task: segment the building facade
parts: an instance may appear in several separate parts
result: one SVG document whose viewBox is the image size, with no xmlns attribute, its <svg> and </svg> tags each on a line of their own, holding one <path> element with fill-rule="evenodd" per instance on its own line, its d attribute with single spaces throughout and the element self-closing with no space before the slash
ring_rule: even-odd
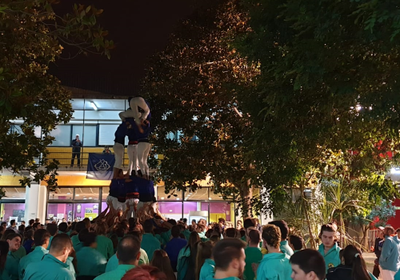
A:
<svg viewBox="0 0 400 280">
<path fill-rule="evenodd" d="M 56 159 L 60 162 L 58 180 L 58 189 L 54 192 L 49 192 L 45 183 L 34 184 L 30 187 L 22 188 L 19 183 L 19 178 L 3 169 L 0 179 L 0 185 L 6 190 L 6 196 L 0 200 L 0 220 L 7 220 L 16 219 L 18 222 L 38 217 L 43 221 L 47 219 L 64 220 L 68 221 L 81 220 L 86 217 L 93 219 L 106 208 L 106 199 L 108 195 L 110 180 L 94 180 L 87 177 L 86 170 L 89 153 L 102 153 L 105 147 L 109 145 L 111 152 L 114 141 L 114 133 L 120 123 L 119 113 L 129 107 L 126 97 L 107 96 L 99 93 L 76 89 L 72 89 L 73 97 L 71 101 L 74 112 L 72 118 L 68 124 L 59 124 L 51 135 L 56 138 L 49 149 L 49 159 Z M 210 184 L 206 182 L 203 187 L 194 192 L 177 191 L 172 194 L 165 194 L 165 189 L 163 183 L 156 185 L 155 190 L 161 213 L 168 218 L 178 219 L 182 218 L 193 219 L 205 218 L 210 222 L 216 221 L 220 218 L 224 218 L 228 221 L 235 223 L 235 204 L 230 201 L 224 201 L 220 196 L 213 193 Z M 71 143 L 78 133 L 83 144 L 80 155 L 80 167 L 75 157 L 73 168 L 71 166 L 72 150 Z M 20 123 L 15 121 L 12 129 L 18 132 Z M 127 170 L 128 160 L 125 152 L 124 165 L 125 172 Z"/>
</svg>

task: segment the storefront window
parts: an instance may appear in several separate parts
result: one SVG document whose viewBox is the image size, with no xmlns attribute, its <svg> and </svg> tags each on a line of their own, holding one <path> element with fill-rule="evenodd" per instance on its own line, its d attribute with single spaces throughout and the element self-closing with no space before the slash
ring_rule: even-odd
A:
<svg viewBox="0 0 400 280">
<path fill-rule="evenodd" d="M 24 221 L 25 209 L 25 203 L 1 203 L 0 206 L 1 216 L 1 220 L 9 222 L 11 220 L 15 219 L 18 224 L 19 222 Z"/>
<path fill-rule="evenodd" d="M 158 186 L 157 189 L 157 201 L 182 201 L 183 197 L 182 196 L 182 191 L 176 190 L 174 190 L 170 192 L 167 194 L 165 192 L 165 187 L 163 186 Z"/>
<path fill-rule="evenodd" d="M 50 201 L 55 200 L 72 200 L 73 198 L 73 193 L 74 189 L 72 188 L 60 188 L 56 190 L 58 191 L 53 192 L 49 192 L 49 199 Z"/>
<path fill-rule="evenodd" d="M 59 221 L 61 221 L 65 218 L 65 221 L 73 221 L 73 208 L 72 203 L 52 203 L 48 205 L 47 214 L 47 219 Z"/>
<path fill-rule="evenodd" d="M 75 217 L 74 218 L 78 221 L 80 221 L 84 219 L 84 218 L 88 218 L 91 220 L 92 220 L 98 216 L 99 212 L 99 203 L 75 203 L 74 206 L 74 213 Z"/>
<path fill-rule="evenodd" d="M 227 221 L 231 221 L 231 214 L 230 203 L 222 202 L 210 202 L 210 222 L 218 222 L 219 217 L 220 218 L 224 218 Z"/>
</svg>

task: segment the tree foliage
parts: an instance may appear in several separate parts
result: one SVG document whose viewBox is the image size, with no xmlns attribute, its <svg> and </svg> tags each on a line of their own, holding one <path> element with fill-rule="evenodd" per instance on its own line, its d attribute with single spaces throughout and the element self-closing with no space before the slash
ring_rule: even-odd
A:
<svg viewBox="0 0 400 280">
<path fill-rule="evenodd" d="M 156 136 L 154 140 L 156 153 L 165 155 L 159 167 L 159 176 L 165 182 L 167 191 L 177 189 L 187 189 L 193 191 L 201 186 L 201 181 L 209 177 L 213 183 L 213 192 L 222 194 L 223 198 L 233 198 L 246 207 L 245 216 L 249 210 L 247 206 L 253 201 L 245 201 L 249 196 L 251 186 L 248 179 L 258 174 L 247 157 L 246 138 L 252 130 L 248 115 L 243 112 L 237 97 L 240 92 L 245 92 L 253 87 L 255 79 L 259 73 L 258 64 L 251 64 L 232 47 L 232 43 L 236 36 L 248 30 L 246 14 L 242 12 L 235 1 L 214 1 L 205 9 L 200 9 L 188 20 L 184 21 L 178 30 L 172 37 L 169 45 L 163 52 L 155 56 L 148 70 L 144 85 L 144 92 L 153 102 L 152 110 Z M 177 137 L 168 137 L 170 132 L 178 133 Z"/>
<path fill-rule="evenodd" d="M 246 0 L 251 20 L 249 21 L 252 31 L 241 37 L 237 44 L 239 51 L 262 65 L 257 89 L 238 96 L 241 103 L 250 115 L 254 130 L 253 138 L 249 144 L 255 152 L 257 168 L 264 170 L 264 177 L 270 186 L 296 185 L 311 167 L 320 167 L 322 172 L 328 163 L 322 161 L 327 151 L 343 154 L 347 163 L 341 167 L 351 165 L 351 180 L 369 180 L 375 175 L 384 181 L 383 176 L 388 166 L 399 161 L 399 116 L 400 104 L 398 74 L 400 16 L 397 2 L 393 0 L 379 1 L 344 1 L 264 0 L 258 1 Z M 389 187 L 393 196 L 393 188 L 389 182 L 382 182 L 378 185 L 370 182 L 369 187 L 377 186 L 380 193 L 385 192 L 385 187 Z M 389 151 L 394 152 L 394 157 L 386 156 Z"/>
<path fill-rule="evenodd" d="M 109 55 L 109 50 L 113 47 L 113 43 L 105 39 L 107 33 L 96 23 L 97 17 L 103 12 L 92 6 L 73 5 L 71 12 L 60 15 L 55 13 L 53 8 L 57 1 L 36 0 L 20 1 L 5 0 L 0 3 L 0 110 L 0 169 L 7 169 L 17 174 L 33 174 L 24 177 L 20 184 L 29 186 L 32 181 L 38 182 L 46 177 L 50 187 L 56 186 L 56 162 L 48 162 L 46 158 L 46 147 L 54 140 L 49 134 L 57 124 L 66 122 L 70 119 L 72 111 L 69 94 L 61 85 L 59 80 L 48 73 L 49 64 L 54 62 L 62 53 L 64 47 L 73 47 L 77 53 L 84 53 L 91 52 Z M 22 121 L 20 126 L 14 127 L 15 120 Z"/>
</svg>

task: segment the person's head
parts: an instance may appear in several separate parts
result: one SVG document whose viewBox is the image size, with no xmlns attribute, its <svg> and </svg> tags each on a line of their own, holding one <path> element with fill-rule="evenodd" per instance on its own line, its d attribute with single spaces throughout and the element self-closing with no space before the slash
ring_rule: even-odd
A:
<svg viewBox="0 0 400 280">
<path fill-rule="evenodd" d="M 171 236 L 174 238 L 178 238 L 180 234 L 181 231 L 179 226 L 178 225 L 174 225 L 171 229 Z"/>
<path fill-rule="evenodd" d="M 210 241 L 205 241 L 207 242 L 199 242 L 198 244 L 196 260 L 196 266 L 195 264 L 196 272 L 196 279 L 199 279 L 200 271 L 206 259 L 208 259 L 212 258 L 212 252 L 214 243 Z"/>
<path fill-rule="evenodd" d="M 152 220 L 148 219 L 149 220 L 144 221 L 143 225 L 143 229 L 145 233 L 152 233 L 153 231 L 153 224 Z"/>
<path fill-rule="evenodd" d="M 0 273 L 4 269 L 7 257 L 7 255 L 9 251 L 9 243 L 6 241 L 1 240 L 0 243 Z"/>
<path fill-rule="evenodd" d="M 124 236 L 133 236 L 137 238 L 138 238 L 140 243 L 142 242 L 142 237 L 143 237 L 142 233 L 138 230 L 133 230 L 135 231 L 131 231 Z"/>
<path fill-rule="evenodd" d="M 151 265 L 158 268 L 168 276 L 170 276 L 170 278 L 172 278 L 174 274 L 168 254 L 163 250 L 156 250 L 155 252 L 154 250 L 153 258 L 151 261 Z"/>
<path fill-rule="evenodd" d="M 124 276 L 120 279 L 123 280 L 168 280 L 168 279 L 164 272 L 161 271 L 157 268 L 153 266 L 147 265 L 142 265 L 137 267 L 136 267 L 126 272 Z"/>
<path fill-rule="evenodd" d="M 289 238 L 289 245 L 294 251 L 298 251 L 303 249 L 304 247 L 304 242 L 303 238 L 297 235 L 290 235 Z"/>
<path fill-rule="evenodd" d="M 34 224 L 35 220 L 34 219 L 30 219 L 28 223 L 29 223 L 29 226 L 32 226 Z"/>
<path fill-rule="evenodd" d="M 65 233 L 68 231 L 68 224 L 65 222 L 63 222 L 59 224 L 58 228 L 60 232 Z"/>
<path fill-rule="evenodd" d="M 388 225 L 386 226 L 385 227 L 383 231 L 385 236 L 385 237 L 390 236 L 392 236 L 395 232 L 394 228 L 392 226 Z"/>
<path fill-rule="evenodd" d="M 272 224 L 278 227 L 279 227 L 281 234 L 281 239 L 282 241 L 287 240 L 289 233 L 289 229 L 287 223 L 283 220 L 275 220 L 277 221 L 272 221 L 268 223 L 271 224 Z"/>
<path fill-rule="evenodd" d="M 84 222 L 82 221 L 81 221 L 77 223 L 75 227 L 75 229 L 79 234 L 80 232 L 81 231 L 86 228 L 86 226 Z"/>
<path fill-rule="evenodd" d="M 245 229 L 249 228 L 250 227 L 255 227 L 255 223 L 254 219 L 250 218 L 246 218 L 244 221 L 243 225 Z"/>
<path fill-rule="evenodd" d="M 344 249 L 343 250 L 342 259 L 342 263 L 346 266 L 351 266 L 352 268 L 352 279 L 371 279 L 367 270 L 366 264 L 362 256 L 362 253 L 360 249 L 353 245 L 349 245 Z"/>
<path fill-rule="evenodd" d="M 219 218 L 218 221 L 219 224 L 224 225 L 225 225 L 225 219 L 223 218 Z"/>
<path fill-rule="evenodd" d="M 78 140 L 79 138 L 79 134 L 76 134 L 75 139 Z"/>
<path fill-rule="evenodd" d="M 42 246 L 46 248 L 48 247 L 51 234 L 46 230 L 44 229 L 39 229 L 34 232 L 34 242 L 36 247 Z"/>
<path fill-rule="evenodd" d="M 13 227 L 16 226 L 16 221 L 14 219 L 10 221 L 10 225 Z"/>
<path fill-rule="evenodd" d="M 248 234 L 249 240 L 250 245 L 254 245 L 254 246 L 259 244 L 261 240 L 260 233 L 259 231 L 255 229 L 251 229 Z"/>
<path fill-rule="evenodd" d="M 52 236 L 56 235 L 58 229 L 56 224 L 51 223 L 49 224 L 48 224 L 46 228 L 47 230 L 51 235 Z"/>
<path fill-rule="evenodd" d="M 18 230 L 22 235 L 24 233 L 25 229 L 25 225 L 21 224 L 18 228 Z"/>
<path fill-rule="evenodd" d="M 337 237 L 337 228 L 336 224 L 330 223 L 328 224 L 326 224 L 322 225 L 321 230 L 319 236 L 324 247 L 329 248 L 333 247 Z"/>
<path fill-rule="evenodd" d="M 70 253 L 73 249 L 72 244 L 70 237 L 66 234 L 57 234 L 52 240 L 49 253 L 60 261 L 65 263 Z"/>
<path fill-rule="evenodd" d="M 224 236 L 230 238 L 239 238 L 240 234 L 236 228 L 229 228 L 224 231 Z"/>
<path fill-rule="evenodd" d="M 80 232 L 78 237 L 80 241 L 81 242 L 82 242 L 84 247 L 89 247 L 96 248 L 97 246 L 96 237 L 97 239 L 97 234 L 94 232 L 89 232 L 88 229 L 85 228 Z"/>
<path fill-rule="evenodd" d="M 262 230 L 262 234 L 263 242 L 267 249 L 270 250 L 270 248 L 277 249 L 281 248 L 280 247 L 281 237 L 280 228 L 272 224 L 267 224 L 269 225 L 264 226 Z"/>
<path fill-rule="evenodd" d="M 16 251 L 20 248 L 22 239 L 21 235 L 18 234 L 14 232 L 13 233 L 9 233 L 6 237 L 6 241 L 7 241 L 9 245 L 9 249 L 11 252 L 15 252 Z"/>
<path fill-rule="evenodd" d="M 107 229 L 107 224 L 104 222 L 98 222 L 96 225 L 96 226 L 95 230 L 97 235 L 106 235 L 108 228 Z"/>
<path fill-rule="evenodd" d="M 34 231 L 35 230 L 43 228 L 42 227 L 40 223 L 38 222 L 36 222 L 32 225 Z"/>
<path fill-rule="evenodd" d="M 291 256 L 290 261 L 292 267 L 292 271 L 291 278 L 294 280 L 324 280 L 326 273 L 325 262 L 323 257 L 318 251 L 310 249 L 305 249 L 295 253 Z"/>
<path fill-rule="evenodd" d="M 7 223 L 5 222 L 1 222 L 1 231 L 4 231 L 7 227 Z"/>
<path fill-rule="evenodd" d="M 216 243 L 213 249 L 212 253 L 215 263 L 215 271 L 224 271 L 227 277 L 241 277 L 243 273 L 245 265 L 245 254 L 244 249 L 246 248 L 246 244 L 242 241 L 238 239 L 223 239 Z"/>
<path fill-rule="evenodd" d="M 191 248 L 195 248 L 193 247 L 198 243 L 196 242 L 200 241 L 200 238 L 198 234 L 199 233 L 193 232 L 191 232 L 189 236 L 188 242 L 188 246 Z"/>
<path fill-rule="evenodd" d="M 116 255 L 119 261 L 119 264 L 127 264 L 138 265 L 138 263 L 140 256 L 140 242 L 139 238 L 131 235 L 128 235 L 121 239 L 121 240 L 117 247 L 117 251 Z"/>
</svg>

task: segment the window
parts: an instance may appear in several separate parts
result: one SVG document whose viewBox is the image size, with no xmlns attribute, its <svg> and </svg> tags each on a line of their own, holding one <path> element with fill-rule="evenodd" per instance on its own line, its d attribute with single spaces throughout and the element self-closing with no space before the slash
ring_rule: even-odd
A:
<svg viewBox="0 0 400 280">
<path fill-rule="evenodd" d="M 55 139 L 51 145 L 52 146 L 70 146 L 71 144 L 72 139 L 71 136 L 71 126 L 69 125 L 59 125 L 49 134 L 54 137 L 55 137 Z"/>
<path fill-rule="evenodd" d="M 101 146 L 106 145 L 113 146 L 115 137 L 114 134 L 119 125 L 112 125 L 106 124 L 108 125 L 100 125 L 99 128 L 99 145 Z"/>
<path fill-rule="evenodd" d="M 83 126 L 81 125 L 73 125 L 72 130 L 72 135 L 74 139 L 76 134 L 80 134 L 80 138 L 84 146 L 88 147 L 97 146 L 97 126 L 95 125 L 85 125 L 83 131 Z"/>
</svg>

